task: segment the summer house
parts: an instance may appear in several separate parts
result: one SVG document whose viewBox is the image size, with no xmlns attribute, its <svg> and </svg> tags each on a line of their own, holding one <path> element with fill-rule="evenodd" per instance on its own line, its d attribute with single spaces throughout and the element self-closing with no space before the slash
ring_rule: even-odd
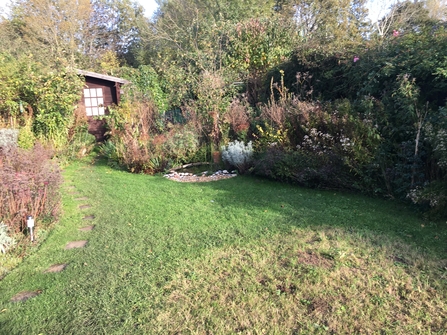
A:
<svg viewBox="0 0 447 335">
<path fill-rule="evenodd" d="M 100 118 L 100 116 L 109 114 L 108 107 L 119 104 L 122 91 L 121 86 L 130 82 L 122 78 L 81 70 L 77 70 L 77 73 L 85 78 L 85 85 L 83 89 L 82 96 L 79 106 L 82 110 L 85 110 L 89 125 L 89 133 L 95 136 L 97 141 L 103 141 L 105 133 L 105 121 Z"/>
</svg>

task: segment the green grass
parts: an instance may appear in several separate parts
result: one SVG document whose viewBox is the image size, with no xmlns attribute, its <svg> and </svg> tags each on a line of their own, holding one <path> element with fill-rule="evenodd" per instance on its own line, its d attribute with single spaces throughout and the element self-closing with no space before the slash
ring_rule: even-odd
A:
<svg viewBox="0 0 447 335">
<path fill-rule="evenodd" d="M 63 217 L 38 250 L 26 259 L 0 282 L 0 334 L 350 334 L 445 334 L 447 327 L 447 263 L 446 259 L 447 223 L 424 221 L 412 210 L 395 202 L 336 192 L 310 190 L 249 177 L 240 177 L 215 182 L 191 184 L 173 182 L 157 176 L 134 175 L 111 169 L 101 161 L 93 165 L 76 162 L 64 171 Z M 41 295 L 22 303 L 9 303 L 11 297 L 23 290 L 42 290 Z M 78 228 L 88 224 L 81 217 L 94 213 L 96 228 L 91 232 L 78 232 Z M 78 239 L 89 239 L 85 249 L 64 250 L 66 242 Z M 62 273 L 50 274 L 42 272 L 54 263 L 69 263 Z M 75 185 L 80 195 L 68 194 L 68 185 Z M 92 208 L 80 211 L 78 205 L 90 203 Z M 89 197 L 90 201 L 75 201 L 80 196 Z"/>
</svg>

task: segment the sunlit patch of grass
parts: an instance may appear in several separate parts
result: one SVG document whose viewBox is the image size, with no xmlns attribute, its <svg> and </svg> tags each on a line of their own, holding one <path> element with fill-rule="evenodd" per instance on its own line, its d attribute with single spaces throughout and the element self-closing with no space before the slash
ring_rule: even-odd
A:
<svg viewBox="0 0 447 335">
<path fill-rule="evenodd" d="M 357 334 L 387 333 L 393 334 L 442 333 L 447 329 L 447 294 L 445 282 L 445 262 L 424 259 L 422 255 L 409 246 L 378 235 L 367 236 L 349 233 L 343 229 L 326 227 L 316 232 L 309 229 L 294 229 L 288 234 L 279 234 L 242 245 L 214 249 L 202 258 L 186 262 L 180 267 L 173 280 L 164 287 L 168 303 L 146 330 L 156 329 L 167 334 L 187 333 L 198 334 L 231 334 L 235 333 L 254 334 L 326 333 L 343 334 Z"/>
</svg>

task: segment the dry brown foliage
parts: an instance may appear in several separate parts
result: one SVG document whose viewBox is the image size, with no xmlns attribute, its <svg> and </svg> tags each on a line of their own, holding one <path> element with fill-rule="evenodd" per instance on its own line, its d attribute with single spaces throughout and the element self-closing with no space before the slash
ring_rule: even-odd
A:
<svg viewBox="0 0 447 335">
<path fill-rule="evenodd" d="M 62 181 L 59 168 L 56 163 L 51 161 L 51 153 L 40 145 L 36 145 L 33 149 L 28 151 L 12 147 L 8 148 L 4 148 L 0 150 L 0 217 L 11 230 L 16 233 L 22 231 L 26 228 L 26 216 L 31 215 L 40 222 L 44 219 L 56 219 L 59 213 L 60 205 L 59 187 Z"/>
<path fill-rule="evenodd" d="M 230 125 L 232 130 L 237 134 L 242 132 L 247 131 L 250 125 L 250 116 L 249 109 L 246 103 L 244 103 L 239 99 L 234 99 L 230 105 L 225 116 L 225 122 L 228 122 Z"/>
</svg>

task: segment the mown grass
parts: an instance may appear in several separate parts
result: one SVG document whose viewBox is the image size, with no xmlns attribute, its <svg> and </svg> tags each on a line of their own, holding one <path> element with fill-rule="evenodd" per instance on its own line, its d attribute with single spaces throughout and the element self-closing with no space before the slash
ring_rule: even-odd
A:
<svg viewBox="0 0 447 335">
<path fill-rule="evenodd" d="M 144 175 L 133 175 L 111 169 L 100 161 L 94 165 L 76 163 L 65 170 L 63 218 L 40 248 L 0 282 L 0 334 L 332 334 L 445 334 L 447 327 L 447 263 L 446 259 L 447 223 L 423 221 L 415 212 L 398 203 L 356 195 L 304 189 L 249 177 L 241 177 L 209 183 L 186 184 Z M 23 290 L 42 290 L 41 295 L 22 303 L 9 303 L 11 297 Z M 94 213 L 96 228 L 91 232 L 80 232 L 76 229 L 87 224 L 81 217 Z M 66 242 L 78 239 L 89 239 L 85 249 L 63 250 Z M 42 272 L 54 263 L 69 263 L 64 272 L 53 274 Z M 68 185 L 75 185 L 78 194 L 68 194 Z M 85 202 L 93 206 L 87 211 L 77 207 Z M 89 197 L 89 201 L 75 201 L 80 196 Z"/>
</svg>

